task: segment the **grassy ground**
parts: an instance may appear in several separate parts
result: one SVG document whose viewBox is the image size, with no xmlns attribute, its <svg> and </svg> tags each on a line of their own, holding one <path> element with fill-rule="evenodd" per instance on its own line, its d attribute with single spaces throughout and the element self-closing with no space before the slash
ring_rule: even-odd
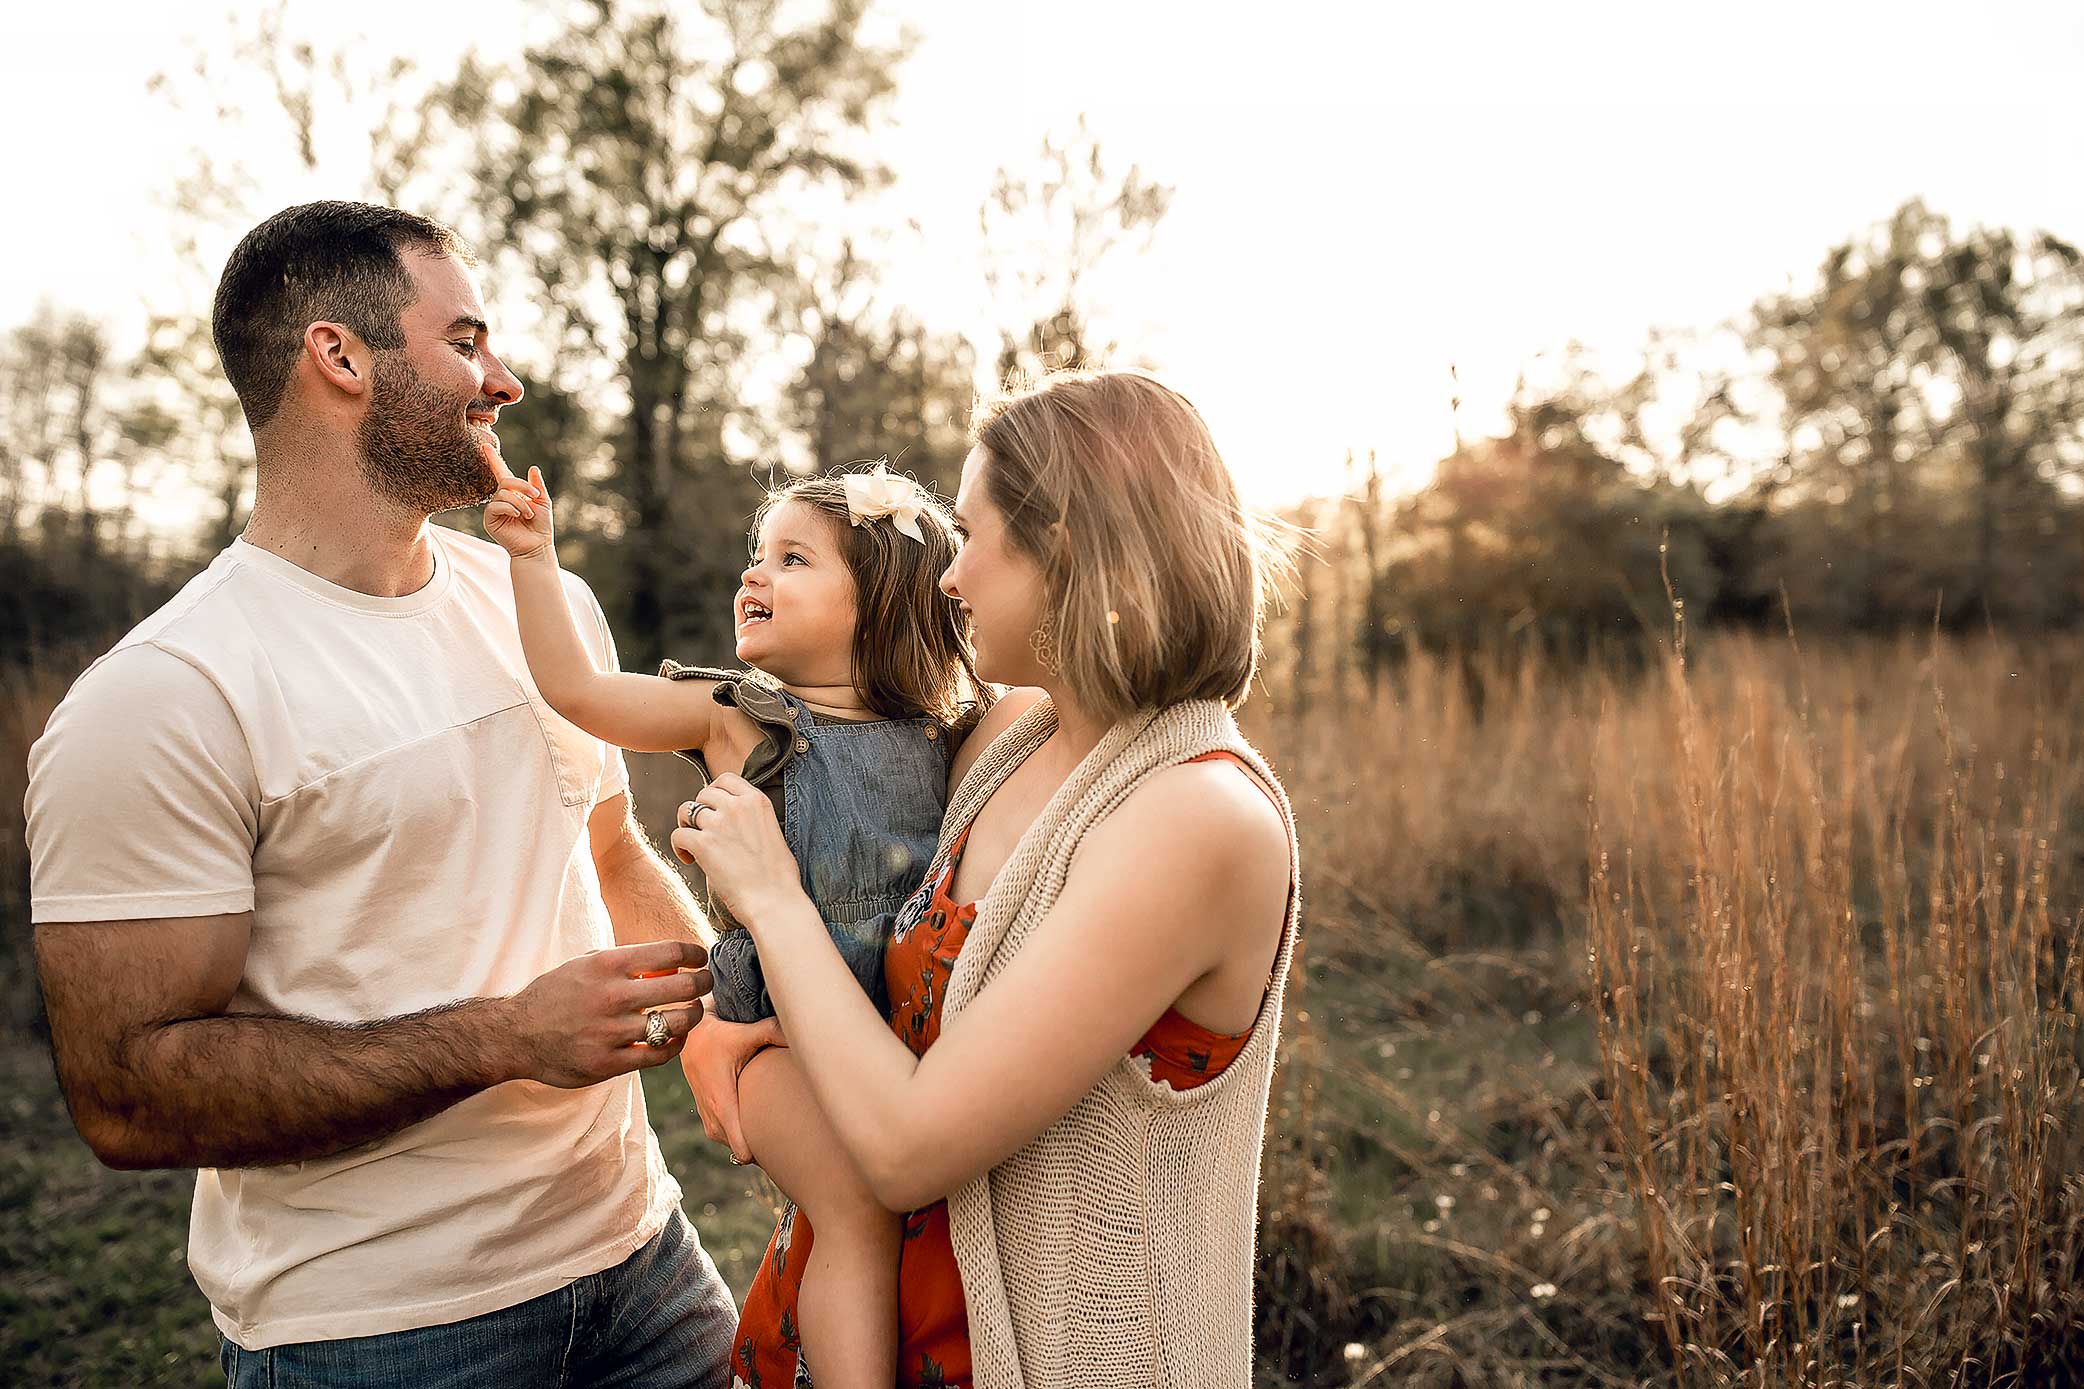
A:
<svg viewBox="0 0 2084 1389">
<path fill-rule="evenodd" d="M 216 1361 L 218 1341 L 205 1301 L 186 1271 L 185 1247 L 192 1172 L 117 1173 L 100 1167 L 72 1129 L 44 1050 L 19 1036 L 0 1045 L 0 1228 L 0 1383 L 101 1388 L 222 1384 Z M 704 1137 L 676 1067 L 647 1073 L 647 1100 L 668 1166 L 683 1186 L 684 1207 L 735 1293 L 740 1295 L 759 1262 L 772 1223 L 765 1193 Z"/>
<path fill-rule="evenodd" d="M 1804 654 L 1783 641 L 1723 637 L 1688 664 L 1611 670 L 1415 660 L 1370 694 L 1349 686 L 1254 700 L 1248 722 L 1293 794 L 1304 844 L 1306 921 L 1267 1131 L 1257 1311 L 1261 1385 L 1991 1385 L 2076 1383 L 2084 1368 L 2084 963 L 2078 904 L 2084 900 L 2084 643 L 1864 641 Z M 210 1382 L 215 1337 L 180 1258 L 188 1180 L 101 1172 L 70 1132 L 40 1051 L 0 1041 L 0 1357 L 16 1382 L 98 1385 Z M 734 1288 L 751 1276 L 769 1226 L 763 1198 L 703 1140 L 676 1074 L 650 1083 L 651 1116 L 693 1217 Z M 684 789 L 668 759 L 633 759 L 641 806 L 663 817 Z"/>
<path fill-rule="evenodd" d="M 189 1278 L 184 1260 L 186 1221 L 192 1173 L 113 1173 L 99 1166 L 71 1128 L 46 1057 L 23 1040 L 0 1046 L 0 1092 L 8 1096 L 0 1131 L 0 1358 L 14 1383 L 44 1385 L 184 1385 L 208 1382 L 215 1373 L 216 1338 L 204 1302 Z"/>
</svg>

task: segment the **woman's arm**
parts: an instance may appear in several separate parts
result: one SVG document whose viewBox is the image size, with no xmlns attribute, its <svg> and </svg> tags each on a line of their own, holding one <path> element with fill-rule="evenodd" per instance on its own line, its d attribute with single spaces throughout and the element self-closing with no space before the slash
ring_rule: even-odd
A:
<svg viewBox="0 0 2084 1389">
<path fill-rule="evenodd" d="M 915 1210 L 992 1167 L 1067 1112 L 1190 986 L 1238 959 L 1270 961 L 1285 913 L 1289 878 L 1286 834 L 1265 798 L 1230 767 L 1177 767 L 1154 777 L 1089 834 L 1056 905 L 1006 970 L 953 1020 L 924 1058 L 915 1058 L 853 982 L 799 884 L 765 796 L 729 776 L 702 794 L 701 829 L 676 831 L 673 845 L 694 855 L 753 931 L 779 1017 L 822 1105 L 884 1206 Z"/>
<path fill-rule="evenodd" d="M 676 681 L 654 676 L 596 670 L 574 621 L 556 556 L 551 511 L 539 469 L 531 468 L 527 483 L 506 473 L 498 494 L 485 507 L 487 535 L 508 550 L 517 618 L 525 659 L 538 690 L 557 713 L 588 733 L 630 751 L 672 751 L 706 747 L 714 732 L 717 707 L 711 695 L 715 682 L 699 680 Z"/>
</svg>

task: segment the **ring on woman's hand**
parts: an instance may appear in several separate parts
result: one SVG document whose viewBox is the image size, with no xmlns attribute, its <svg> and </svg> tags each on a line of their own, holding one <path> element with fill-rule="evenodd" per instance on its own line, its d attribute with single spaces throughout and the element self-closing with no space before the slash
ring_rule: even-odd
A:
<svg viewBox="0 0 2084 1389">
<path fill-rule="evenodd" d="M 670 1038 L 670 1028 L 664 1012 L 652 1012 L 647 1014 L 643 1039 L 644 1044 L 653 1048 L 662 1048 L 669 1044 Z"/>
<path fill-rule="evenodd" d="M 700 813 L 709 807 L 702 803 L 694 801 L 683 803 L 682 809 L 682 822 L 688 829 L 699 829 L 698 822 Z"/>
<path fill-rule="evenodd" d="M 734 1154 L 729 1154 L 729 1163 L 735 1167 L 745 1165 L 745 1161 Z"/>
</svg>

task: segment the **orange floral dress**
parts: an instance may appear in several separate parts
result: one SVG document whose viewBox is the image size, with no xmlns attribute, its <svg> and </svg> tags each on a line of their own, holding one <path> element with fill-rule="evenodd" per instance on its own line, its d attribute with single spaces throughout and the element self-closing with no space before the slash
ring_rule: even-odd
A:
<svg viewBox="0 0 2084 1389">
<path fill-rule="evenodd" d="M 966 1303 L 953 1250 L 945 1200 L 905 1215 L 899 1267 L 898 1389 L 968 1389 L 972 1381 Z M 810 1384 L 796 1324 L 797 1298 L 814 1237 L 807 1217 L 793 1205 L 785 1208 L 742 1308 L 732 1356 L 733 1389 L 779 1389 Z M 918 1056 L 938 1039 L 947 981 L 977 913 L 977 903 L 956 904 L 948 893 L 968 839 L 967 828 L 952 847 L 948 864 L 933 886 L 927 909 L 909 929 L 901 918 L 885 955 L 892 1028 Z M 1241 1051 L 1250 1034 L 1214 1033 L 1169 1008 L 1128 1054 L 1147 1059 L 1152 1079 L 1185 1090 L 1216 1077 Z M 1226 760 L 1244 766 L 1232 754 L 1217 752 L 1191 761 Z"/>
</svg>

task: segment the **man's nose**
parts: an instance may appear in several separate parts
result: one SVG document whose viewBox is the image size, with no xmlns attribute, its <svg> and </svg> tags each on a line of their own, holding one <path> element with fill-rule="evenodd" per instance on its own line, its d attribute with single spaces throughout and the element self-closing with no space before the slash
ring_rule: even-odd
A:
<svg viewBox="0 0 2084 1389">
<path fill-rule="evenodd" d="M 512 374 L 500 358 L 488 353 L 487 357 L 489 364 L 483 383 L 483 394 L 503 406 L 516 403 L 524 396 L 524 387 L 517 377 Z"/>
</svg>

